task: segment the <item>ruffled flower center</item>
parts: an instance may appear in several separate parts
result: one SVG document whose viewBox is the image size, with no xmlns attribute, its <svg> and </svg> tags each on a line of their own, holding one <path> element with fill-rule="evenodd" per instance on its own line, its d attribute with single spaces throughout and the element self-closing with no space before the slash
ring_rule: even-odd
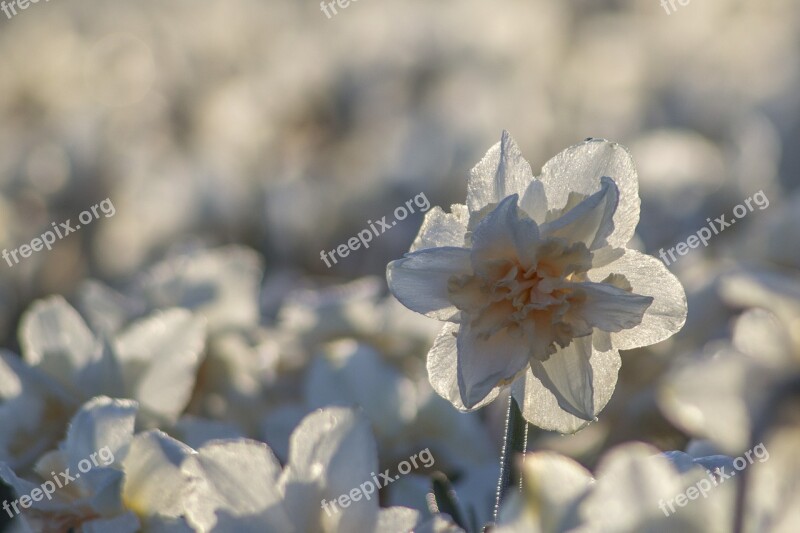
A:
<svg viewBox="0 0 800 533">
<path fill-rule="evenodd" d="M 505 329 L 509 335 L 524 337 L 531 347 L 531 356 L 544 361 L 560 347 L 567 347 L 573 338 L 591 334 L 593 328 L 580 320 L 575 320 L 571 311 L 586 300 L 586 294 L 576 282 L 586 281 L 586 273 L 591 266 L 592 254 L 583 243 L 569 244 L 562 239 L 547 239 L 536 251 L 536 259 L 526 261 L 518 257 L 494 259 L 477 266 L 474 273 L 452 276 L 448 283 L 448 292 L 452 301 L 463 313 L 478 338 L 486 339 Z"/>
</svg>

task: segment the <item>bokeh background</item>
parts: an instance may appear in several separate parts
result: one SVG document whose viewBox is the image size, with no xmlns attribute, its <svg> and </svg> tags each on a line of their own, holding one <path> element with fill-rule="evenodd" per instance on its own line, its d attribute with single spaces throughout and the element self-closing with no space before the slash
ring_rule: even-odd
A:
<svg viewBox="0 0 800 533">
<path fill-rule="evenodd" d="M 441 207 L 464 201 L 468 171 L 507 128 L 535 169 L 560 150 L 587 137 L 606 137 L 630 147 L 639 170 L 642 215 L 636 246 L 651 253 L 674 245 L 761 189 L 771 202 L 669 267 L 684 283 L 690 301 L 687 325 L 677 337 L 644 353 L 625 353 L 619 387 L 599 423 L 569 439 L 536 433 L 532 446 L 557 448 L 589 465 L 613 443 L 639 438 L 665 449 L 681 449 L 689 439 L 659 411 L 653 386 L 674 361 L 728 335 L 731 314 L 716 290 L 723 274 L 744 264 L 800 268 L 800 149 L 800 8 L 794 0 L 694 0 L 668 15 L 657 0 L 379 0 L 358 0 L 329 20 L 316 2 L 289 0 L 170 1 L 54 0 L 33 5 L 10 20 L 0 13 L 0 248 L 15 248 L 107 197 L 114 203 L 116 215 L 100 219 L 12 268 L 0 262 L 0 345 L 19 353 L 17 330 L 22 313 L 37 298 L 60 293 L 83 311 L 96 290 L 135 295 L 154 268 L 181 270 L 174 259 L 232 244 L 245 245 L 260 254 L 265 275 L 254 289 L 257 328 L 270 342 L 294 335 L 293 342 L 269 344 L 279 360 L 310 337 L 303 304 L 318 310 L 337 298 L 383 303 L 385 264 L 407 251 L 423 215 L 417 213 L 329 269 L 320 259 L 320 249 L 331 250 L 420 192 Z M 479 415 L 495 445 L 502 404 Z M 415 323 L 414 357 L 423 360 L 430 331 Z M 400 308 L 387 314 L 389 327 L 403 329 L 411 319 Z M 272 368 L 265 395 L 290 388 Z M 219 312 L 228 316 L 242 310 L 234 295 Z M 291 366 L 291 380 L 301 380 L 305 361 Z M 357 281 L 321 294 L 319 289 Z M 216 263 L 196 268 L 216 272 Z"/>
</svg>

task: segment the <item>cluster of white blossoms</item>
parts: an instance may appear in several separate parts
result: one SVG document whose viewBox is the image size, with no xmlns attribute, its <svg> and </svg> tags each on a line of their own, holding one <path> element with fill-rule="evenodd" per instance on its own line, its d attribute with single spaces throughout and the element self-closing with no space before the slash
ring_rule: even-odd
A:
<svg viewBox="0 0 800 533">
<path fill-rule="evenodd" d="M 508 132 L 470 173 L 466 205 L 453 205 L 449 214 L 437 207 L 429 212 L 409 254 L 389 264 L 386 272 L 391 292 L 408 308 L 445 322 L 427 358 L 432 387 L 461 410 L 473 410 L 493 401 L 508 386 L 529 422 L 543 428 L 572 434 L 594 420 L 612 396 L 621 362 L 618 350 L 647 346 L 666 339 L 680 329 L 686 318 L 686 301 L 682 285 L 658 260 L 628 248 L 639 217 L 638 181 L 631 156 L 623 147 L 609 141 L 590 139 L 551 158 L 536 178 Z"/>
<path fill-rule="evenodd" d="M 163 259 L 120 293 L 96 281 L 86 282 L 70 300 L 56 295 L 32 303 L 21 317 L 18 332 L 21 355 L 0 352 L 0 479 L 9 489 L 13 533 L 73 531 L 83 533 L 170 532 L 477 533 L 489 525 L 500 533 L 633 532 L 793 532 L 800 523 L 798 400 L 800 388 L 800 295 L 793 256 L 768 247 L 783 262 L 781 272 L 756 270 L 721 275 L 718 290 L 727 306 L 747 310 L 737 317 L 730 343 L 724 332 L 697 354 L 671 338 L 686 321 L 687 299 L 681 283 L 657 259 L 630 248 L 639 213 L 637 177 L 630 154 L 616 143 L 591 139 L 557 154 L 536 177 L 506 132 L 470 174 L 466 205 L 430 209 L 409 254 L 386 267 L 390 297 L 381 278 L 366 278 L 317 290 L 297 282 L 287 291 L 285 278 L 265 276 L 260 256 L 245 247 L 194 249 Z M 527 454 L 514 459 L 522 490 L 508 490 L 493 514 L 499 475 L 501 396 L 515 399 L 525 420 L 533 424 Z M 392 479 L 395 465 L 425 449 L 436 461 Z M 386 481 L 372 498 L 343 498 L 379 476 Z M 632 438 L 615 432 L 629 430 L 655 410 L 663 417 Z M 55 479 L 60 471 L 71 481 L 41 498 L 42 481 Z M 80 462 L 105 449 L 114 460 L 85 470 Z M 623 375 L 620 351 L 656 344 L 625 361 L 635 378 Z M 788 239 L 794 218 L 780 219 L 776 233 Z M 335 512 L 326 512 L 324 502 L 339 502 Z M 756 462 L 745 453 L 762 450 Z M 701 319 L 716 315 L 701 307 Z"/>
</svg>

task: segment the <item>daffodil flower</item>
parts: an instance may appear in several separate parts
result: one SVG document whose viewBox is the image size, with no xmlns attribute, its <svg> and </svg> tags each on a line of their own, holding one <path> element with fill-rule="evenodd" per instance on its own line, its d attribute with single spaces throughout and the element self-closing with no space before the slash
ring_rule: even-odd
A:
<svg viewBox="0 0 800 533">
<path fill-rule="evenodd" d="M 573 433 L 591 422 L 612 396 L 621 362 L 618 350 L 645 346 L 664 340 L 680 329 L 686 318 L 686 301 L 683 287 L 659 260 L 627 248 L 639 217 L 638 184 L 633 162 L 625 148 L 604 140 L 589 140 L 565 150 L 547 163 L 537 179 L 509 133 L 504 132 L 501 142 L 494 146 L 470 173 L 466 205 L 453 205 L 449 214 L 437 207 L 429 211 L 410 252 L 387 266 L 388 287 L 407 308 L 445 322 L 428 356 L 429 377 L 435 390 L 461 410 L 473 410 L 488 404 L 509 386 L 526 420 L 545 429 Z"/>
</svg>

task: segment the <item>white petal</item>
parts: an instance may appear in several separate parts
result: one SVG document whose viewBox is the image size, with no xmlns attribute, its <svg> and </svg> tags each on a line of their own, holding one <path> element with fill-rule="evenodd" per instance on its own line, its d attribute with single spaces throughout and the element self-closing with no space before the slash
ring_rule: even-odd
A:
<svg viewBox="0 0 800 533">
<path fill-rule="evenodd" d="M 98 349 L 96 357 L 81 369 L 74 378 L 75 385 L 84 397 L 104 396 L 116 397 L 125 396 L 124 379 L 119 361 L 115 355 L 108 341 L 104 340 Z"/>
<path fill-rule="evenodd" d="M 694 360 L 670 372 L 665 378 L 658 395 L 659 404 L 663 412 L 676 426 L 697 437 L 710 439 L 724 452 L 734 454 L 746 449 L 758 412 L 762 407 L 765 395 L 774 383 L 775 375 L 756 359 L 727 350 L 717 353 L 713 357 Z"/>
<path fill-rule="evenodd" d="M 304 531 L 320 529 L 324 531 L 371 531 L 378 519 L 378 503 L 374 496 L 369 499 L 362 498 L 345 508 L 337 507 L 338 512 L 328 513 L 321 508 L 321 500 L 330 502 L 369 481 L 378 468 L 376 445 L 366 420 L 350 409 L 340 408 L 328 408 L 314 412 L 306 417 L 292 435 L 290 443 L 289 462 L 283 473 L 281 484 L 284 489 L 284 502 L 291 521 L 299 531 Z"/>
<path fill-rule="evenodd" d="M 467 408 L 462 401 L 458 383 L 457 360 L 457 342 L 456 338 L 459 328 L 459 324 L 445 323 L 428 354 L 427 359 L 427 369 L 430 382 L 436 393 L 453 404 L 459 411 L 469 411 L 478 409 L 495 400 L 503 388 L 499 386 L 495 387 L 487 394 L 485 398 L 471 408 Z"/>
<path fill-rule="evenodd" d="M 533 373 L 556 397 L 561 408 L 577 417 L 587 421 L 592 421 L 595 417 L 593 386 L 593 370 L 589 360 L 592 354 L 591 335 L 574 339 L 567 347 L 560 349 L 549 357 L 547 361 L 532 360 L 531 367 Z"/>
<path fill-rule="evenodd" d="M 137 435 L 132 441 L 127 454 L 122 463 L 125 476 L 123 491 L 123 500 L 127 508 L 133 511 L 144 521 L 154 518 L 177 518 L 185 512 L 185 500 L 190 484 L 189 476 L 181 472 L 181 465 L 184 459 L 195 452 L 187 446 L 159 431 L 154 430 Z"/>
<path fill-rule="evenodd" d="M 619 200 L 619 192 L 613 180 L 604 176 L 601 180 L 601 189 L 581 202 L 559 218 L 548 223 L 540 231 L 548 236 L 565 238 L 570 243 L 582 242 L 586 244 L 589 250 L 596 250 L 608 245 L 607 241 L 614 229 L 613 216 L 617 208 Z"/>
<path fill-rule="evenodd" d="M 98 355 L 99 345 L 91 332 L 77 311 L 59 295 L 34 303 L 23 315 L 20 326 L 20 340 L 25 358 L 28 363 L 39 367 L 51 376 L 69 388 L 73 385 L 71 381 L 74 375 L 88 364 Z"/>
<path fill-rule="evenodd" d="M 777 366 L 782 366 L 788 363 L 793 364 L 796 356 L 791 336 L 792 331 L 779 321 L 777 317 L 770 312 L 760 309 L 750 309 L 739 316 L 736 320 L 733 333 L 733 343 L 737 349 L 748 355 L 765 363 Z"/>
<path fill-rule="evenodd" d="M 156 313 L 134 324 L 116 339 L 116 351 L 122 364 L 127 392 L 139 402 L 144 415 L 152 415 L 167 422 L 175 422 L 186 407 L 195 384 L 197 371 L 205 346 L 205 325 L 203 320 L 194 316 L 186 309 L 172 309 Z"/>
<path fill-rule="evenodd" d="M 471 273 L 470 252 L 467 248 L 446 247 L 421 250 L 407 254 L 401 259 L 393 261 L 387 266 L 387 279 L 390 290 L 401 303 L 412 310 L 440 320 L 448 320 L 459 312 L 451 303 L 448 296 L 448 281 L 452 276 Z"/>
<path fill-rule="evenodd" d="M 520 208 L 533 220 L 538 224 L 545 224 L 548 208 L 547 199 L 544 186 L 539 179 L 534 179 L 528 186 L 523 194 L 519 203 Z"/>
<path fill-rule="evenodd" d="M 271 450 L 263 443 L 245 439 L 212 442 L 199 449 L 198 453 L 187 458 L 183 465 L 183 471 L 198 480 L 187 503 L 187 517 L 190 524 L 208 532 L 217 525 L 217 513 L 227 515 L 228 519 L 259 520 L 263 531 L 289 531 L 291 526 L 282 507 L 282 497 L 278 485 L 281 467 Z"/>
<path fill-rule="evenodd" d="M 509 334 L 506 328 L 485 339 L 479 338 L 468 324 L 462 324 L 457 336 L 458 358 L 458 383 L 462 402 L 468 408 L 473 408 L 481 402 L 500 385 L 508 384 L 522 371 L 526 368 L 529 362 L 529 348 L 524 341 L 524 338 Z"/>
<path fill-rule="evenodd" d="M 141 304 L 132 298 L 117 292 L 99 281 L 89 280 L 80 284 L 77 295 L 77 307 L 86 318 L 89 325 L 94 332 L 111 336 L 117 332 L 138 313 L 141 313 Z"/>
<path fill-rule="evenodd" d="M 603 457 L 596 470 L 596 482 L 590 492 L 580 505 L 580 514 L 595 530 L 611 533 L 625 533 L 635 531 L 645 531 L 655 533 L 671 533 L 677 530 L 686 533 L 727 533 L 731 531 L 730 518 L 733 512 L 735 483 L 721 483 L 713 485 L 704 471 L 696 469 L 680 475 L 658 449 L 641 443 L 631 443 L 616 447 Z M 706 497 L 700 497 L 702 489 L 690 503 L 682 507 L 674 504 L 676 497 L 691 487 L 702 487 L 701 480 L 708 486 Z"/>
<path fill-rule="evenodd" d="M 543 429 L 555 431 L 565 434 L 574 433 L 589 424 L 584 418 L 575 416 L 561 407 L 557 396 L 535 376 L 532 371 L 527 371 L 524 379 L 517 380 L 512 387 L 513 395 L 521 407 L 524 417 L 531 423 Z M 609 344 L 608 339 L 609 334 L 601 331 L 595 331 L 592 336 L 593 340 L 592 354 L 590 360 L 593 396 L 591 402 L 593 409 L 592 415 L 599 413 L 609 401 L 614 391 L 621 362 L 617 349 L 604 349 Z M 588 399 L 577 402 L 573 399 L 573 403 L 589 404 Z M 557 352 L 551 358 L 559 356 Z"/>
<path fill-rule="evenodd" d="M 743 307 L 758 307 L 770 310 L 787 325 L 790 332 L 797 335 L 794 340 L 800 343 L 800 334 L 796 334 L 797 329 L 794 325 L 796 318 L 800 312 L 800 286 L 795 278 L 771 272 L 763 271 L 755 273 L 726 275 L 722 280 L 720 290 L 723 299 L 730 304 Z"/>
<path fill-rule="evenodd" d="M 465 236 L 469 219 L 469 213 L 464 205 L 456 204 L 451 207 L 451 213 L 446 213 L 438 206 L 433 207 L 426 215 L 417 236 L 410 249 L 411 252 L 427 248 L 452 247 L 463 247 L 465 243 Z"/>
<path fill-rule="evenodd" d="M 207 319 L 210 331 L 216 332 L 221 330 L 248 328 L 258 324 L 259 316 L 258 294 L 263 275 L 263 260 L 254 250 L 241 246 L 232 245 L 212 250 L 199 250 L 165 260 L 149 271 L 143 278 L 143 289 L 152 308 L 183 307 L 194 311 Z"/>
<path fill-rule="evenodd" d="M 634 327 L 640 324 L 645 313 L 653 301 L 653 297 L 636 295 L 607 283 L 589 283 L 575 283 L 586 296 L 585 300 L 574 305 L 569 313 L 574 313 L 591 326 L 607 332 L 616 332 Z"/>
<path fill-rule="evenodd" d="M 617 348 L 626 350 L 654 344 L 668 338 L 681 329 L 686 319 L 687 306 L 685 292 L 680 282 L 664 265 L 660 260 L 633 250 L 626 250 L 622 257 L 604 266 L 590 270 L 587 276 L 593 281 L 600 282 L 611 274 L 622 274 L 630 284 L 634 294 L 653 297 L 653 302 L 646 311 L 641 323 L 636 327 L 611 334 L 612 341 Z"/>
<path fill-rule="evenodd" d="M 573 507 L 587 491 L 593 482 L 590 472 L 574 460 L 553 452 L 544 451 L 526 454 L 522 467 L 526 499 L 533 499 L 540 510 L 541 527 L 543 531 L 565 531 L 564 522 L 568 520 L 570 514 L 574 511 Z"/>
<path fill-rule="evenodd" d="M 310 408 L 320 408 L 331 405 L 346 406 L 358 405 L 370 421 L 379 438 L 392 439 L 402 438 L 416 414 L 416 392 L 411 382 L 395 368 L 383 362 L 378 353 L 369 346 L 360 344 L 350 339 L 346 339 L 331 344 L 325 348 L 325 355 L 316 357 L 311 365 L 305 387 L 306 400 Z"/>
<path fill-rule="evenodd" d="M 619 204 L 613 218 L 614 233 L 607 239 L 612 246 L 623 247 L 632 237 L 639 218 L 640 199 L 638 193 L 638 180 L 633 160 L 629 152 L 622 146 L 605 140 L 593 139 L 573 146 L 561 152 L 544 165 L 540 178 L 546 191 L 549 209 L 562 208 L 567 202 L 570 192 L 588 195 L 595 193 L 600 187 L 600 178 L 606 176 L 613 179 L 619 190 Z"/>
<path fill-rule="evenodd" d="M 125 453 L 133 437 L 135 419 L 138 408 L 136 402 L 129 400 L 115 400 L 105 397 L 98 397 L 85 404 L 73 418 L 68 429 L 64 447 L 68 464 L 72 471 L 78 471 L 78 462 L 92 458 L 98 460 L 95 466 L 121 468 L 120 461 Z M 90 470 L 82 476 L 90 482 L 104 482 L 100 479 L 95 479 L 94 474 L 101 473 L 96 470 Z"/>
<path fill-rule="evenodd" d="M 472 235 L 472 263 L 477 271 L 483 271 L 493 260 L 498 260 L 518 258 L 523 261 L 525 267 L 530 266 L 536 260 L 536 251 L 539 244 L 539 230 L 536 223 L 524 215 L 520 216 L 517 204 L 518 196 L 513 195 L 506 198 L 477 224 Z"/>
<path fill-rule="evenodd" d="M 608 453 L 601 461 L 597 470 L 597 481 L 585 500 L 581 503 L 580 512 L 584 519 L 601 531 L 615 533 L 638 531 L 652 531 L 658 533 L 672 531 L 664 526 L 671 525 L 674 532 L 674 521 L 678 516 L 672 517 L 673 521 L 669 522 L 658 506 L 660 500 L 671 500 L 683 490 L 678 473 L 673 469 L 668 460 L 659 454 L 659 450 L 644 444 L 635 443 L 619 446 Z M 680 509 L 682 515 L 688 509 Z"/>
<path fill-rule="evenodd" d="M 492 147 L 478 164 L 471 170 L 467 195 L 467 205 L 471 211 L 478 211 L 487 205 L 500 202 L 504 198 L 513 194 L 522 195 L 534 178 L 529 164 L 523 157 L 516 143 L 508 132 L 504 130 L 500 142 Z"/>
</svg>

